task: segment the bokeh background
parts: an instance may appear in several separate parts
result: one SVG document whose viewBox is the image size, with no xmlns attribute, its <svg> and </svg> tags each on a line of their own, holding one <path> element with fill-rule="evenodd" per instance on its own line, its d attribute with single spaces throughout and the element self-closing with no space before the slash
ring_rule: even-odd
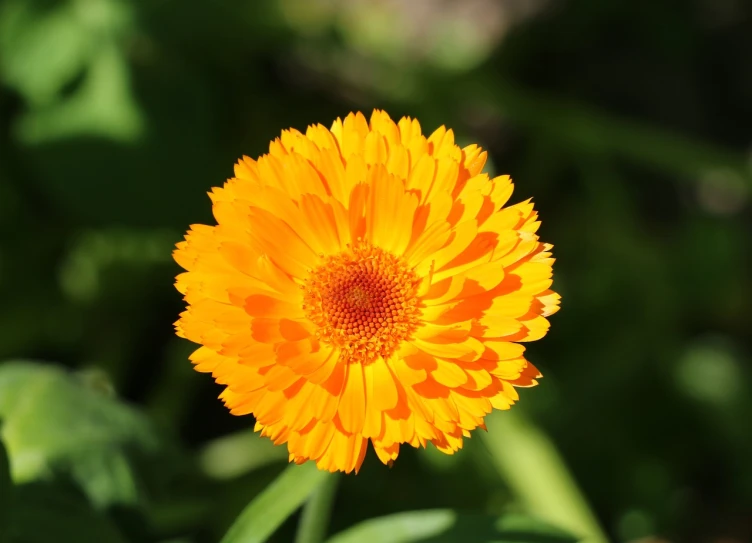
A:
<svg viewBox="0 0 752 543">
<path fill-rule="evenodd" d="M 536 470 L 513 445 L 505 458 L 520 454 L 519 474 L 493 457 L 519 433 L 534 432 L 559 452 L 554 478 L 572 479 L 610 540 L 739 543 L 752 540 L 752 332 L 752 217 L 750 213 L 752 114 L 752 4 L 741 0 L 307 0 L 247 1 L 1 0 L 0 13 L 0 361 L 0 416 L 16 488 L 0 497 L 7 532 L 20 541 L 218 541 L 245 504 L 285 468 L 286 451 L 253 434 L 251 417 L 231 417 L 216 398 L 221 389 L 186 360 L 193 345 L 174 336 L 172 325 L 183 305 L 171 283 L 178 270 L 169 253 L 189 224 L 212 222 L 207 191 L 232 175 L 232 164 L 242 155 L 261 155 L 282 128 L 325 124 L 354 110 L 386 109 L 393 117 L 416 116 L 427 133 L 442 124 L 454 129 L 460 144 L 476 142 L 489 150 L 491 173 L 510 173 L 516 181 L 514 202 L 533 197 L 542 217 L 542 238 L 555 244 L 555 288 L 564 299 L 547 338 L 529 346 L 529 356 L 546 376 L 537 389 L 524 390 L 508 434 L 501 421 L 492 439 L 475 437 L 454 457 L 405 448 L 390 471 L 370 453 L 360 474 L 341 479 L 331 523 L 332 534 L 371 516 L 443 506 L 493 515 L 533 507 L 519 487 L 554 504 L 560 488 Z M 293 541 L 295 516 L 275 535 L 277 541 Z"/>
</svg>

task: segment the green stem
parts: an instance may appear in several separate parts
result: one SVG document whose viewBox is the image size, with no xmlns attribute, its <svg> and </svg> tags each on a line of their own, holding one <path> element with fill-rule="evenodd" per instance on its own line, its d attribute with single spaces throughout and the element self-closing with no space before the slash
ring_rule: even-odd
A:
<svg viewBox="0 0 752 543">
<path fill-rule="evenodd" d="M 490 452 L 499 473 L 529 512 L 582 538 L 581 543 L 607 543 L 607 539 L 573 478 L 551 440 L 533 423 L 516 410 L 497 412 L 486 418 L 488 432 L 481 435 Z"/>
<path fill-rule="evenodd" d="M 298 526 L 295 543 L 321 543 L 326 535 L 333 503 L 339 478 L 338 474 L 333 474 L 326 477 L 315 492 L 311 496 L 305 504 Z"/>
</svg>

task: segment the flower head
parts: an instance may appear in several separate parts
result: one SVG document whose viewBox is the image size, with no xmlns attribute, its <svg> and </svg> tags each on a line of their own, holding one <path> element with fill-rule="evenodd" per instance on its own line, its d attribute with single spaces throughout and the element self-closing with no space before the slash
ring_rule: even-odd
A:
<svg viewBox="0 0 752 543">
<path fill-rule="evenodd" d="M 190 357 L 198 371 L 210 372 L 225 388 L 220 397 L 234 415 L 254 414 L 257 429 L 278 444 L 287 443 L 291 462 L 314 460 L 322 470 L 358 471 L 370 441 L 384 464 L 396 460 L 401 443 L 424 447 L 429 442 L 451 455 L 492 409 L 507 409 L 519 398 L 515 388 L 535 385 L 540 373 L 524 356 L 523 342 L 542 338 L 550 327 L 546 318 L 558 309 L 559 296 L 550 290 L 552 271 L 551 245 L 539 242 L 537 215 L 529 201 L 503 208 L 514 190 L 509 176 L 492 178 L 481 172 L 487 156 L 476 144 L 459 149 L 451 131 L 441 127 L 426 139 L 417 120 L 404 118 L 395 124 L 385 112 L 376 110 L 368 123 L 360 112 L 335 121 L 331 129 L 310 125 L 305 134 L 289 129 L 270 144 L 270 152 L 256 160 L 245 157 L 235 165 L 235 177 L 210 193 L 217 226 L 193 225 L 173 255 L 185 270 L 175 283 L 189 305 L 176 324 L 177 334 L 201 345 Z"/>
</svg>

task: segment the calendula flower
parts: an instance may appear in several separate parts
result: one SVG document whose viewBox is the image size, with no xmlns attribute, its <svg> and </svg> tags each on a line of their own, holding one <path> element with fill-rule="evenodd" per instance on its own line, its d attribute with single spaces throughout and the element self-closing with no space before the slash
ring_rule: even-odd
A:
<svg viewBox="0 0 752 543">
<path fill-rule="evenodd" d="M 305 133 L 289 129 L 270 144 L 270 152 L 256 160 L 245 157 L 235 165 L 235 177 L 210 193 L 217 226 L 193 225 L 173 255 L 185 270 L 175 283 L 189 305 L 176 324 L 177 334 L 201 345 L 190 357 L 198 371 L 209 372 L 225 388 L 220 397 L 234 415 L 254 414 L 257 430 L 278 444 L 287 443 L 291 462 L 314 460 L 320 469 L 349 472 L 360 468 L 370 440 L 381 462 L 392 463 L 402 443 L 424 447 L 429 443 L 452 455 L 492 409 L 507 409 L 519 398 L 515 388 L 535 385 L 540 373 L 524 356 L 523 342 L 540 339 L 550 327 L 546 318 L 558 309 L 559 296 L 550 289 L 552 272 L 551 245 L 539 242 L 537 214 L 529 200 L 504 208 L 514 188 L 508 175 L 492 178 L 481 172 L 487 156 L 477 145 L 458 148 L 452 131 L 441 127 L 426 139 L 417 120 L 404 118 L 395 124 L 385 112 L 376 110 L 368 122 L 360 112 L 335 121 L 329 131 L 322 125 L 310 126 Z"/>
</svg>

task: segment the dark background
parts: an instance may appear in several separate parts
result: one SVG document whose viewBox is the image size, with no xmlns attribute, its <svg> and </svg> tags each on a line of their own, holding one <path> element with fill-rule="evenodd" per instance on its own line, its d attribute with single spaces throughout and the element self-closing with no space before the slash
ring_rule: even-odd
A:
<svg viewBox="0 0 752 543">
<path fill-rule="evenodd" d="M 284 467 L 285 454 L 249 434 L 253 419 L 231 417 L 216 398 L 220 389 L 208 376 L 194 373 L 187 358 L 193 346 L 175 337 L 172 326 L 184 304 L 171 284 L 178 270 L 169 253 L 189 224 L 212 222 L 207 191 L 232 175 L 232 164 L 242 155 L 259 156 L 282 128 L 324 124 L 355 110 L 386 109 L 392 117 L 417 116 L 427 134 L 443 123 L 454 129 L 461 145 L 476 142 L 489 150 L 491 174 L 510 173 L 517 182 L 513 202 L 533 197 L 542 219 L 541 237 L 555 244 L 555 288 L 564 298 L 548 337 L 529 347 L 529 355 L 546 377 L 536 389 L 524 391 L 518 406 L 556 445 L 605 531 L 618 542 L 650 537 L 675 542 L 740 542 L 752 540 L 752 372 L 750 368 L 752 291 L 750 190 L 752 111 L 752 4 L 744 0 L 409 0 L 149 1 L 89 0 L 1 0 L 0 9 L 0 360 L 37 360 L 74 369 L 85 384 L 124 399 L 157 430 L 158 446 L 146 436 L 128 477 L 138 481 L 132 494 L 104 489 L 96 499 L 132 541 L 216 541 L 245 503 Z M 346 477 L 340 488 L 331 527 L 335 531 L 374 515 L 433 507 L 459 507 L 494 513 L 517 503 L 504 478 L 489 467 L 478 439 L 450 459 L 405 449 L 390 472 L 370 454 L 359 477 Z M 90 491 L 88 461 L 48 451 L 47 432 L 14 438 L 10 390 L 37 407 L 21 434 L 66 411 L 53 392 L 33 393 L 35 377 L 13 382 L 17 364 L 0 363 L 0 414 L 17 484 L 50 480 L 39 470 L 16 467 L 27 445 L 73 469 L 73 478 Z M 295 526 L 285 524 L 277 539 L 287 541 Z M 79 432 L 78 415 L 70 415 L 68 431 Z"/>
</svg>

